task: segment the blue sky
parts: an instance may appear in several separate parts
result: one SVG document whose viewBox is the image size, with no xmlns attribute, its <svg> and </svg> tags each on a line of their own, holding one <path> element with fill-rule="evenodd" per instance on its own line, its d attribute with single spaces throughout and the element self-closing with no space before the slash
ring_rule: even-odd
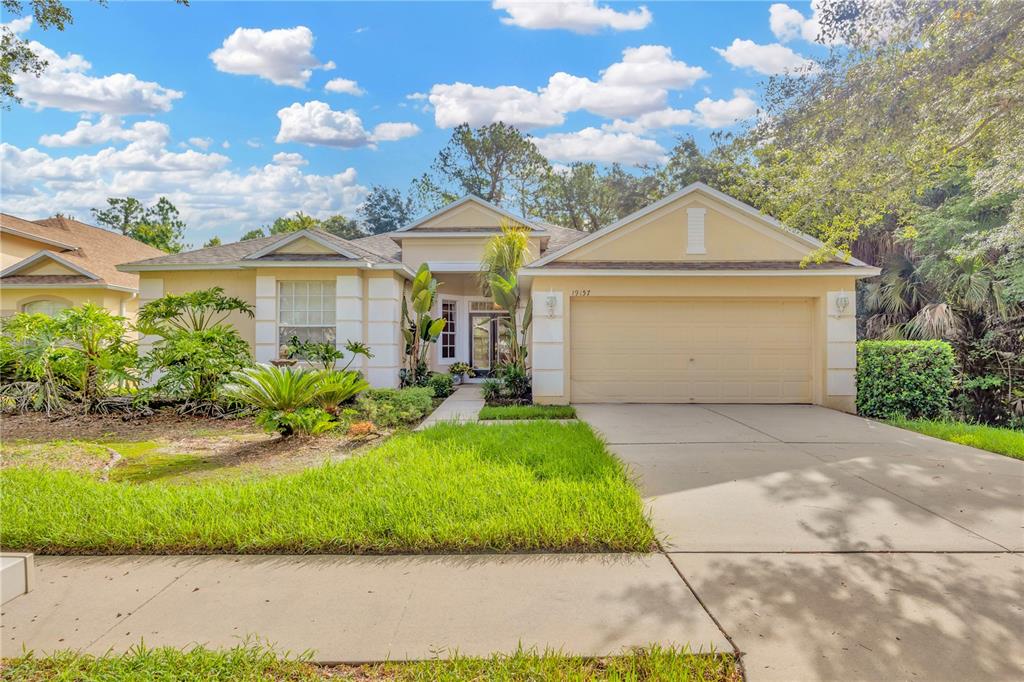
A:
<svg viewBox="0 0 1024 682">
<path fill-rule="evenodd" d="M 108 196 L 131 194 L 147 202 L 165 193 L 180 207 L 190 226 L 189 240 L 198 244 L 215 234 L 229 240 L 280 215 L 298 210 L 317 215 L 352 214 L 372 183 L 403 187 L 427 168 L 457 122 L 508 121 L 535 135 L 542 152 L 559 165 L 575 160 L 657 162 L 680 135 L 691 134 L 704 143 L 713 130 L 739 125 L 755 115 L 762 80 L 828 51 L 816 42 L 815 12 L 808 3 L 668 2 L 641 4 L 579 2 L 570 7 L 497 1 L 467 3 L 218 3 L 196 2 L 188 9 L 168 2 L 71 4 L 76 21 L 64 32 L 47 31 L 5 15 L 8 27 L 45 49 L 51 64 L 43 79 L 20 78 L 17 89 L 25 102 L 2 114 L 3 210 L 32 219 L 61 211 L 83 219 Z"/>
</svg>

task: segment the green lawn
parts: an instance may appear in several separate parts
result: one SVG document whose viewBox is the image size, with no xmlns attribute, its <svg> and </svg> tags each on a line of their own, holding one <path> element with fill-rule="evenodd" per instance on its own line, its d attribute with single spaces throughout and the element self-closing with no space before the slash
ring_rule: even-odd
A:
<svg viewBox="0 0 1024 682">
<path fill-rule="evenodd" d="M 243 645 L 234 649 L 217 651 L 199 647 L 185 652 L 170 648 L 148 649 L 140 647 L 126 654 L 97 657 L 67 652 L 37 658 L 30 655 L 4 661 L 3 680 L 11 682 L 35 682 L 45 680 L 72 680 L 83 682 L 115 680 L 276 681 L 318 681 L 323 680 L 413 682 L 508 680 L 558 680 L 580 682 L 611 680 L 622 682 L 671 680 L 681 682 L 739 682 L 741 678 L 732 656 L 717 654 L 693 654 L 686 648 L 651 648 L 624 655 L 599 659 L 587 659 L 545 652 L 524 651 L 482 659 L 456 656 L 450 659 L 405 663 L 379 663 L 350 666 L 321 667 L 309 663 L 307 657 L 278 656 L 270 649 Z"/>
<path fill-rule="evenodd" d="M 484 406 L 479 413 L 479 420 L 522 420 L 545 419 L 574 419 L 576 415 L 575 407 L 569 405 L 510 405 L 506 406 Z"/>
<path fill-rule="evenodd" d="M 941 439 L 985 450 L 1019 459 L 1024 459 L 1024 431 L 961 422 L 898 419 L 889 421 L 892 425 Z"/>
<path fill-rule="evenodd" d="M 442 424 L 424 431 L 401 434 L 363 455 L 294 473 L 249 480 L 219 480 L 180 484 L 161 482 L 103 482 L 82 473 L 17 467 L 0 472 L 0 518 L 5 548 L 48 554 L 203 553 L 362 553 L 520 551 L 646 551 L 655 541 L 639 495 L 620 463 L 584 423 L 533 422 L 513 425 Z"/>
</svg>

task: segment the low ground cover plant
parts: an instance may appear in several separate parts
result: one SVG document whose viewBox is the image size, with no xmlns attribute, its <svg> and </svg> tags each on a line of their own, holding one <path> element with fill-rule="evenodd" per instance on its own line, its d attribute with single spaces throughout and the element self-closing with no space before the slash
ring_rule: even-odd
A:
<svg viewBox="0 0 1024 682">
<path fill-rule="evenodd" d="M 532 399 L 532 385 L 530 373 L 524 366 L 510 363 L 497 367 L 493 376 L 483 381 L 481 385 L 482 396 L 488 405 L 522 405 L 529 404 Z"/>
<path fill-rule="evenodd" d="M 294 656 L 257 645 L 243 644 L 231 649 L 217 650 L 199 647 L 184 650 L 138 646 L 123 654 L 110 653 L 99 657 L 67 651 L 41 656 L 27 654 L 4 662 L 4 679 L 13 682 L 32 682 L 54 679 L 80 680 L 84 682 L 121 679 L 198 679 L 214 681 L 269 680 L 317 681 L 322 680 L 404 682 L 439 680 L 454 682 L 489 680 L 573 680 L 577 682 L 671 680 L 682 682 L 738 682 L 742 679 L 733 656 L 717 653 L 694 653 L 687 647 L 669 647 L 653 646 L 599 659 L 571 656 L 552 651 L 525 649 L 484 658 L 467 657 L 456 654 L 448 658 L 410 662 L 392 662 L 351 665 L 321 666 L 310 663 L 308 655 Z"/>
<path fill-rule="evenodd" d="M 933 419 L 946 416 L 949 412 L 955 377 L 955 359 L 952 347 L 944 341 L 861 341 L 857 346 L 857 410 L 862 415 L 884 419 L 897 417 Z"/>
<path fill-rule="evenodd" d="M 622 465 L 584 423 L 533 422 L 513 425 L 442 424 L 423 431 L 402 433 L 363 455 L 294 473 L 241 481 L 203 481 L 184 486 L 157 482 L 128 484 L 101 481 L 77 472 L 21 467 L 0 470 L 0 516 L 3 520 L 5 548 L 48 554 L 201 553 L 344 553 L 572 551 L 649 551 L 655 539 L 639 495 Z"/>
<path fill-rule="evenodd" d="M 434 390 L 429 387 L 411 387 L 399 389 L 368 389 L 356 401 L 357 410 L 368 420 L 378 426 L 387 427 L 395 427 L 414 423 L 428 414 L 433 408 Z"/>
<path fill-rule="evenodd" d="M 484 406 L 479 413 L 479 420 L 520 420 L 543 419 L 574 419 L 576 415 L 575 407 L 569 405 L 509 405 L 505 406 Z"/>
<path fill-rule="evenodd" d="M 233 383 L 227 387 L 227 392 L 240 402 L 258 410 L 257 423 L 286 437 L 296 433 L 316 435 L 335 427 L 340 407 L 368 388 L 369 384 L 357 372 L 337 372 L 330 370 L 308 370 L 300 368 L 261 365 L 233 373 Z"/>
<path fill-rule="evenodd" d="M 889 422 L 896 426 L 937 438 L 1024 460 L 1024 430 L 1005 428 L 947 420 L 924 420 L 894 419 Z"/>
<path fill-rule="evenodd" d="M 432 390 L 435 398 L 445 398 L 451 395 L 454 390 L 454 380 L 452 374 L 440 373 L 433 373 L 428 380 L 428 385 Z"/>
</svg>

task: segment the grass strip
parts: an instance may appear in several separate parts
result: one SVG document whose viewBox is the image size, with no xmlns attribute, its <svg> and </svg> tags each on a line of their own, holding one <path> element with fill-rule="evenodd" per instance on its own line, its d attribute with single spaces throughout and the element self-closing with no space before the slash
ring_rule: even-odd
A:
<svg viewBox="0 0 1024 682">
<path fill-rule="evenodd" d="M 957 443 L 1024 460 L 1024 431 L 955 421 L 894 419 L 889 421 L 892 425 L 944 440 Z"/>
<path fill-rule="evenodd" d="M 510 405 L 506 406 L 484 406 L 477 417 L 481 420 L 523 420 L 546 419 L 576 419 L 576 412 L 574 407 L 570 405 Z"/>
<path fill-rule="evenodd" d="M 118 680 L 287 681 L 349 680 L 354 681 L 433 682 L 537 680 L 559 680 L 579 682 L 603 681 L 630 682 L 671 680 L 681 682 L 739 682 L 741 678 L 732 656 L 714 653 L 694 654 L 686 647 L 650 647 L 619 656 L 592 659 L 563 655 L 557 652 L 528 650 L 482 658 L 457 656 L 429 661 L 378 663 L 353 666 L 318 666 L 310 663 L 308 655 L 296 657 L 276 654 L 272 649 L 244 644 L 229 650 L 154 648 L 139 646 L 124 654 L 110 654 L 98 657 L 67 651 L 41 657 L 30 655 L 3 661 L 2 679 L 12 682 L 35 682 L 45 680 L 72 680 L 83 682 Z"/>
<path fill-rule="evenodd" d="M 655 539 L 638 493 L 622 465 L 584 423 L 560 424 L 541 421 L 511 425 L 441 424 L 423 431 L 400 434 L 366 454 L 304 471 L 246 481 L 212 481 L 187 484 L 102 482 L 78 473 L 17 467 L 0 472 L 0 511 L 6 548 L 48 554 L 300 553 L 389 553 L 567 551 L 647 551 Z"/>
</svg>

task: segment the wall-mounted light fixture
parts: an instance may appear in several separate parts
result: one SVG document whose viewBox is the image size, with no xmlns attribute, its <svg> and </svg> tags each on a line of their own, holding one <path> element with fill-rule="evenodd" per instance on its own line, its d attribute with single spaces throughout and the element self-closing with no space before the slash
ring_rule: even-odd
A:
<svg viewBox="0 0 1024 682">
<path fill-rule="evenodd" d="M 834 297 L 834 305 L 836 313 L 835 317 L 839 317 L 843 315 L 849 306 L 850 302 L 849 296 L 845 291 L 841 291 Z"/>
<path fill-rule="evenodd" d="M 553 319 L 555 316 L 555 311 L 557 306 L 558 300 L 557 296 L 553 293 L 549 293 L 545 300 L 545 304 L 547 309 L 548 317 Z"/>
</svg>

